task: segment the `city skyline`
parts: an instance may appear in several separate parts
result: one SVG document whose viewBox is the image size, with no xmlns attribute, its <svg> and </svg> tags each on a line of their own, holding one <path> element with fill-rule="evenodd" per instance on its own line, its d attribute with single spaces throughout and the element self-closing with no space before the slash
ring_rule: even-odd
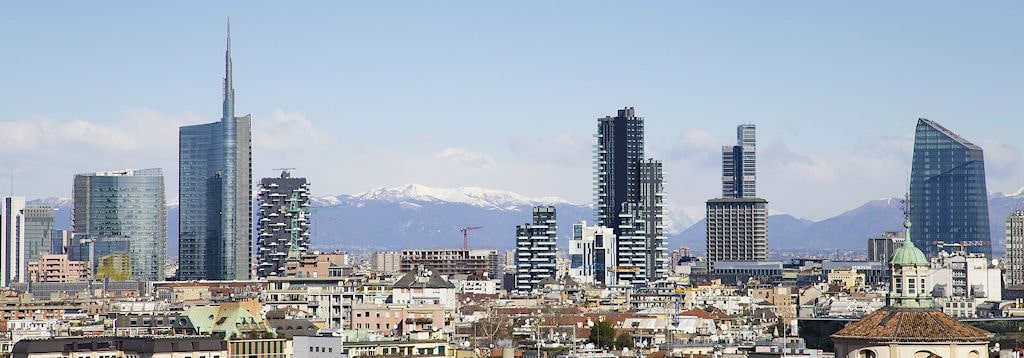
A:
<svg viewBox="0 0 1024 358">
<path fill-rule="evenodd" d="M 1023 50 L 1006 44 L 1024 32 L 1013 20 L 1023 5 L 1003 2 L 982 7 L 954 3 L 879 5 L 784 6 L 752 3 L 743 8 L 717 5 L 653 4 L 572 6 L 535 3 L 487 6 L 409 3 L 402 7 L 345 4 L 329 11 L 307 11 L 302 19 L 279 18 L 274 6 L 258 4 L 242 8 L 225 4 L 200 11 L 170 4 L 155 12 L 146 5 L 119 3 L 117 8 L 68 4 L 62 9 L 6 4 L 0 15 L 0 50 L 23 55 L 0 59 L 6 68 L 15 68 L 0 89 L 9 102 L 0 112 L 0 188 L 7 192 L 14 172 L 13 194 L 33 199 L 54 195 L 70 197 L 72 175 L 110 167 L 165 169 L 169 199 L 176 198 L 176 127 L 215 121 L 224 23 L 229 14 L 235 21 L 235 68 L 240 107 L 253 114 L 254 176 L 273 175 L 272 168 L 293 167 L 319 185 L 314 196 L 359 193 L 379 187 L 415 183 L 438 187 L 477 186 L 518 192 L 532 197 L 558 196 L 577 203 L 590 203 L 592 121 L 612 108 L 633 107 L 647 119 L 647 155 L 664 160 L 668 209 L 699 220 L 705 199 L 720 193 L 720 147 L 734 136 L 724 123 L 753 123 L 759 127 L 759 196 L 772 199 L 772 209 L 811 219 L 822 219 L 876 198 L 902 195 L 910 169 L 914 120 L 929 117 L 972 140 L 986 150 L 988 189 L 993 192 L 1014 192 L 1024 186 L 1024 157 L 1012 134 L 1022 130 L 1020 105 Z M 631 26 L 600 26 L 621 19 L 636 19 Z M 372 168 L 359 176 L 345 175 L 353 168 Z M 127 18 L 118 11 L 138 11 L 148 15 Z M 560 180 L 536 180 L 538 170 Z M 631 84 L 611 90 L 613 80 Z M 294 160 L 273 152 L 300 154 Z"/>
</svg>

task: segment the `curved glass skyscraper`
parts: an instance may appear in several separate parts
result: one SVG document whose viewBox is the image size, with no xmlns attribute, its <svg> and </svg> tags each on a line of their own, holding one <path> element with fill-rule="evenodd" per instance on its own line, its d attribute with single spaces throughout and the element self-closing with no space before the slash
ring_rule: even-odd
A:
<svg viewBox="0 0 1024 358">
<path fill-rule="evenodd" d="M 963 245 L 968 253 L 984 253 L 988 258 L 992 255 L 983 149 L 932 121 L 923 118 L 918 120 L 916 128 L 910 187 L 911 221 L 914 226 L 910 239 L 929 256 L 936 255 L 943 244 L 957 243 Z"/>
<path fill-rule="evenodd" d="M 245 280 L 251 278 L 252 256 L 252 201 L 251 136 L 251 116 L 234 117 L 234 95 L 230 49 L 230 32 L 228 32 L 225 66 L 223 114 L 220 122 L 180 127 L 179 132 L 179 202 L 180 206 L 179 227 L 179 278 L 191 280 L 203 279 L 214 280 Z"/>
</svg>

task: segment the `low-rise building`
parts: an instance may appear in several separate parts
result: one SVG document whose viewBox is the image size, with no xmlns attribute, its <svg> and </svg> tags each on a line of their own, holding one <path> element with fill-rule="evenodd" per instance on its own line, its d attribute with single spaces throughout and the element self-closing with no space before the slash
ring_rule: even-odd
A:
<svg viewBox="0 0 1024 358">
<path fill-rule="evenodd" d="M 29 262 L 27 270 L 30 282 L 72 282 L 90 279 L 91 275 L 88 262 L 84 261 L 73 261 L 65 254 L 44 254 L 40 256 L 38 261 Z"/>
<path fill-rule="evenodd" d="M 98 337 L 72 337 L 54 338 L 42 340 L 22 340 L 15 344 L 12 350 L 12 358 L 49 358 L 60 357 L 93 358 L 129 357 L 172 358 L 188 357 L 197 358 L 228 358 L 228 349 L 226 341 L 210 337 L 196 336 L 127 337 L 118 337 L 100 336 Z"/>
</svg>

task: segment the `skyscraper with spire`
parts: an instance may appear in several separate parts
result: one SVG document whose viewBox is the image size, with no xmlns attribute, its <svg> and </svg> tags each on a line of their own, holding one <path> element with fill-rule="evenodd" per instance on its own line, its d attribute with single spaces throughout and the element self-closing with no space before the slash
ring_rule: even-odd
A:
<svg viewBox="0 0 1024 358">
<path fill-rule="evenodd" d="M 228 24 L 223 93 L 222 117 L 219 122 L 181 127 L 179 131 L 179 203 L 180 207 L 179 228 L 179 279 L 235 280 L 250 279 L 252 263 L 252 208 L 251 115 L 236 117 L 234 113 L 234 89 L 232 83 L 232 70 L 230 24 Z"/>
</svg>

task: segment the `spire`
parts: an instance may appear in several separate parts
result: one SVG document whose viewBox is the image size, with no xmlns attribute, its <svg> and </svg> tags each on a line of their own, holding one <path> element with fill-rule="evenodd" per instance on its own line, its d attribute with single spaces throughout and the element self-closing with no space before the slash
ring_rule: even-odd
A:
<svg viewBox="0 0 1024 358">
<path fill-rule="evenodd" d="M 233 108 L 234 102 L 234 91 L 232 83 L 232 72 L 231 49 L 230 24 L 230 18 L 228 18 L 227 27 L 225 62 L 225 73 L 223 95 L 224 99 L 223 108 L 223 114 L 222 121 L 233 120 L 234 114 Z"/>
</svg>

